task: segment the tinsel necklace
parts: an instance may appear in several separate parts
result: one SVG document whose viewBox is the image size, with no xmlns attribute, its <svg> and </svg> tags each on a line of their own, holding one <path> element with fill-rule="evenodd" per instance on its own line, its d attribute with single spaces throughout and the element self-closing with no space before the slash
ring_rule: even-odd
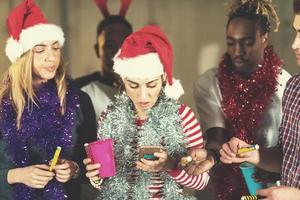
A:
<svg viewBox="0 0 300 200">
<path fill-rule="evenodd" d="M 246 79 L 244 78 L 232 68 L 228 57 L 225 55 L 219 66 L 218 77 L 218 81 L 222 96 L 222 109 L 225 115 L 227 128 L 229 133 L 229 137 L 236 137 L 245 141 L 250 144 L 254 143 L 256 138 L 255 135 L 261 124 L 261 120 L 265 111 L 267 106 L 271 103 L 273 97 L 277 89 L 278 82 L 277 80 L 283 64 L 282 60 L 278 57 L 271 47 L 267 47 L 264 51 L 264 62 Z M 221 165 L 216 168 L 213 180 L 214 187 L 217 193 L 218 199 L 227 200 L 236 199 L 240 198 L 241 194 L 246 195 L 247 193 L 247 189 L 240 171 L 238 165 L 233 164 L 229 165 Z"/>
<path fill-rule="evenodd" d="M 281 71 L 282 61 L 275 53 L 271 47 L 267 47 L 264 52 L 264 62 L 258 67 L 256 71 L 251 74 L 249 78 L 245 79 L 237 72 L 230 67 L 228 59 L 225 59 L 220 63 L 218 76 L 219 84 L 222 95 L 222 108 L 226 117 L 226 121 L 232 137 L 237 137 L 249 143 L 253 143 L 255 139 L 255 133 L 260 125 L 261 120 L 266 108 L 271 101 L 277 88 L 278 80 L 277 82 L 278 76 Z"/>
<path fill-rule="evenodd" d="M 4 142 L 6 143 L 7 154 L 9 155 L 14 168 L 23 167 L 35 164 L 48 164 L 52 157 L 57 146 L 61 146 L 63 150 L 61 156 L 63 158 L 67 158 L 66 152 L 72 147 L 72 128 L 75 124 L 75 110 L 78 106 L 79 100 L 68 80 L 68 89 L 66 95 L 66 113 L 62 116 L 60 112 L 60 104 L 57 92 L 56 84 L 53 79 L 46 83 L 42 84 L 36 92 L 37 105 L 34 104 L 30 105 L 27 101 L 21 120 L 21 128 L 18 130 L 16 126 L 16 113 L 10 99 L 7 97 L 3 99 L 1 107 L 1 113 L 0 128 Z M 48 183 L 43 190 L 43 199 L 48 200 L 58 200 L 67 199 L 63 185 L 54 179 Z M 25 184 L 15 184 L 11 186 L 14 200 L 29 200 L 38 199 L 36 195 L 37 190 L 26 186 Z M 38 162 L 32 160 L 32 152 L 38 152 L 40 157 Z"/>
<path fill-rule="evenodd" d="M 150 199 L 150 194 L 148 188 L 150 184 L 150 178 L 152 174 L 138 169 L 136 181 L 134 185 L 130 185 L 127 178 L 133 171 L 131 158 L 135 155 L 131 147 L 132 138 L 138 135 L 138 146 L 147 145 L 162 145 L 163 140 L 163 146 L 167 151 L 169 156 L 186 153 L 185 144 L 186 144 L 181 123 L 181 119 L 178 113 L 179 105 L 176 101 L 166 98 L 164 94 L 162 94 L 155 106 L 153 106 L 147 114 L 147 118 L 141 130 L 137 128 L 135 114 L 132 103 L 128 96 L 124 93 L 116 97 L 116 100 L 113 106 L 109 108 L 106 112 L 100 119 L 98 134 L 99 139 L 113 138 L 117 171 L 117 175 L 104 181 L 103 187 L 99 193 L 98 199 L 114 200 L 119 199 L 128 200 L 126 199 L 145 200 Z M 166 172 L 162 172 L 161 177 L 164 182 L 163 193 L 164 191 L 164 199 L 168 200 L 181 199 L 193 199 L 182 195 L 182 190 L 178 185 Z M 128 196 L 129 192 L 132 196 Z"/>
</svg>

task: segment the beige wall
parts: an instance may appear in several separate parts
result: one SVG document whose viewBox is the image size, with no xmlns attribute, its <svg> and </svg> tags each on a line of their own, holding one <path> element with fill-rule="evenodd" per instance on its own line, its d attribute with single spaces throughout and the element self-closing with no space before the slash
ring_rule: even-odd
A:
<svg viewBox="0 0 300 200">
<path fill-rule="evenodd" d="M 225 38 L 224 34 L 225 28 L 227 7 L 224 0 L 134 0 L 127 14 L 127 18 L 133 23 L 135 30 L 149 23 L 157 23 L 166 33 L 173 44 L 175 55 L 175 68 L 174 73 L 175 77 L 181 79 L 186 93 L 182 101 L 194 107 L 192 95 L 192 85 L 197 76 L 208 69 L 217 65 L 219 58 L 225 50 Z M 93 50 L 93 46 L 95 41 L 95 30 L 97 23 L 102 17 L 92 0 L 35 0 L 45 13 L 46 18 L 51 22 L 61 25 L 66 33 L 67 41 L 64 51 L 71 75 L 75 78 L 96 70 L 99 64 Z M 273 0 L 277 6 L 277 9 L 282 22 L 279 33 L 272 34 L 272 42 L 280 55 L 285 61 L 289 72 L 294 73 L 298 71 L 294 57 L 290 48 L 293 36 L 291 25 L 292 16 L 292 0 Z M 22 0 L 0 0 L 0 59 L 1 63 L 0 72 L 0 76 L 9 65 L 9 62 L 4 53 L 4 49 L 7 36 L 5 25 L 5 21 L 9 10 Z M 119 6 L 119 0 L 109 0 L 109 7 L 112 13 L 117 13 Z"/>
</svg>

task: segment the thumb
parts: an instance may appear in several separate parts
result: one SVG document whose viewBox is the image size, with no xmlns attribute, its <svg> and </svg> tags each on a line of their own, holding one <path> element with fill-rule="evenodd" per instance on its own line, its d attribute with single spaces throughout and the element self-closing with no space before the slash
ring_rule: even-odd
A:
<svg viewBox="0 0 300 200">
<path fill-rule="evenodd" d="M 63 164 L 67 162 L 67 160 L 65 159 L 58 159 L 58 163 L 57 161 L 58 164 Z"/>
<path fill-rule="evenodd" d="M 36 167 L 36 168 L 44 170 L 49 170 L 49 166 L 45 164 L 39 164 L 34 166 Z"/>
<path fill-rule="evenodd" d="M 191 155 L 194 161 L 195 160 L 199 160 L 197 161 L 205 160 L 207 156 L 207 151 L 204 149 L 202 149 L 198 148 L 200 149 L 196 149 L 192 151 L 191 150 Z"/>
</svg>

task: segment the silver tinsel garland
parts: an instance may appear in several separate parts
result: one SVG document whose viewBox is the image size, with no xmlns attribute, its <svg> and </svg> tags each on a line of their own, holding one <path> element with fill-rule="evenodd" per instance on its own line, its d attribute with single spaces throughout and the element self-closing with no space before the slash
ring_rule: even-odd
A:
<svg viewBox="0 0 300 200">
<path fill-rule="evenodd" d="M 99 193 L 98 199 L 115 200 L 124 200 L 129 199 L 129 192 L 132 199 L 139 200 L 146 200 L 150 198 L 150 194 L 147 187 L 151 184 L 150 178 L 153 174 L 139 170 L 138 175 L 135 183 L 132 185 L 126 180 L 133 170 L 132 161 L 134 154 L 130 145 L 134 137 L 138 139 L 138 146 L 148 145 L 163 146 L 166 150 L 169 156 L 182 155 L 186 153 L 185 143 L 186 143 L 181 124 L 182 121 L 178 112 L 180 105 L 175 101 L 166 97 L 162 94 L 155 106 L 148 111 L 147 115 L 148 117 L 142 129 L 138 131 L 136 124 L 136 119 L 133 104 L 127 95 L 124 93 L 117 96 L 115 102 L 106 112 L 98 128 L 98 139 L 113 138 L 117 172 L 116 176 L 110 178 L 104 181 L 103 187 Z M 161 177 L 164 182 L 164 199 L 169 200 L 181 199 L 185 200 L 194 199 L 193 197 L 189 197 L 183 196 L 181 186 L 177 183 L 165 172 L 162 172 Z"/>
</svg>

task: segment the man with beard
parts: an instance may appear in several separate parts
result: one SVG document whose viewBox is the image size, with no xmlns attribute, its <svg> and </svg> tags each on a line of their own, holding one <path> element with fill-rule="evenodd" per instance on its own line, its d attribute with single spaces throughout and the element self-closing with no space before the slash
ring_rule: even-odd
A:
<svg viewBox="0 0 300 200">
<path fill-rule="evenodd" d="M 118 76 L 112 71 L 113 62 L 113 58 L 119 49 L 124 40 L 132 31 L 132 25 L 126 20 L 125 15 L 131 1 L 121 1 L 121 8 L 118 15 L 112 15 L 108 12 L 106 1 L 100 0 L 94 0 L 104 17 L 98 24 L 96 32 L 96 43 L 94 46 L 95 52 L 100 61 L 100 70 L 93 73 L 79 78 L 75 80 L 75 84 L 80 90 L 80 102 L 83 121 L 77 128 L 79 134 L 78 142 L 75 148 L 75 152 L 77 156 L 76 160 L 80 161 L 80 166 L 83 165 L 82 161 L 86 156 L 84 148 L 84 144 L 97 140 L 97 120 L 102 112 L 114 100 L 114 96 L 117 92 L 118 82 Z M 92 188 L 83 172 L 80 174 L 82 194 L 81 199 L 94 199 L 96 195 L 97 191 Z"/>
<path fill-rule="evenodd" d="M 99 23 L 97 27 L 97 40 L 95 46 L 94 45 L 96 55 L 100 60 L 100 66 L 99 70 L 91 74 L 79 78 L 75 81 L 78 87 L 83 91 L 88 94 L 92 101 L 96 117 L 97 119 L 104 109 L 110 104 L 114 97 L 117 91 L 118 82 L 119 82 L 117 75 L 113 72 L 112 68 L 113 64 L 113 58 L 119 49 L 121 45 L 125 39 L 132 31 L 132 27 L 130 23 L 126 20 L 124 16 L 120 15 L 109 15 L 107 16 L 103 14 L 105 18 L 101 21 Z"/>
<path fill-rule="evenodd" d="M 264 197 L 263 199 L 282 200 L 300 200 L 300 163 L 299 159 L 300 155 L 299 150 L 300 146 L 299 125 L 299 121 L 300 75 L 298 73 L 289 80 L 286 87 L 283 98 L 283 115 L 281 125 L 279 131 L 280 136 L 278 145 L 274 147 L 262 149 L 258 151 L 249 152 L 242 155 L 236 156 L 237 148 L 246 147 L 250 145 L 237 138 L 233 138 L 227 143 L 223 147 L 220 151 L 222 156 L 221 158 L 222 162 L 230 164 L 231 163 L 238 163 L 246 161 L 266 170 L 277 172 L 281 172 L 281 186 L 273 187 L 261 190 L 257 190 L 257 194 Z M 294 11 L 295 15 L 293 25 L 296 35 L 292 47 L 295 53 L 298 65 L 300 65 L 300 0 L 294 0 Z"/>
<path fill-rule="evenodd" d="M 227 200 L 236 200 L 247 194 L 247 189 L 238 165 L 234 164 L 229 165 L 223 164 L 217 164 L 220 158 L 219 151 L 224 143 L 228 141 L 233 137 L 237 137 L 251 144 L 256 143 L 263 147 L 270 147 L 276 145 L 278 140 L 278 129 L 281 118 L 281 101 L 285 85 L 290 76 L 282 67 L 282 61 L 276 54 L 273 49 L 269 44 L 269 34 L 271 27 L 271 21 L 272 17 L 276 23 L 276 29 L 278 28 L 279 22 L 275 11 L 270 1 L 256 0 L 241 1 L 237 0 L 230 11 L 226 29 L 227 51 L 222 58 L 218 67 L 210 70 L 200 76 L 194 85 L 194 95 L 197 108 L 201 119 L 200 119 L 207 141 L 206 150 L 197 150 L 190 152 L 196 162 L 188 168 L 189 173 L 197 174 L 212 168 L 214 165 L 214 173 L 212 177 L 212 184 L 218 199 Z"/>
</svg>

